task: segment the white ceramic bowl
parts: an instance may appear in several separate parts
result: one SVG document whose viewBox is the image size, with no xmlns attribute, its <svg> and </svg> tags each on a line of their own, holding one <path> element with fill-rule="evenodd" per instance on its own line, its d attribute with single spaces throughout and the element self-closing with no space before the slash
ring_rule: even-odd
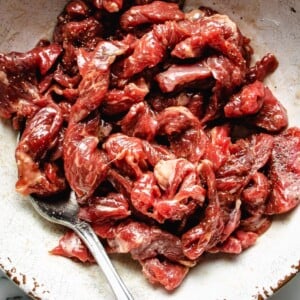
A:
<svg viewBox="0 0 300 300">
<path fill-rule="evenodd" d="M 39 218 L 26 200 L 16 194 L 14 187 L 17 176 L 14 155 L 16 136 L 8 122 L 0 121 L 0 128 L 0 261 L 0 265 L 13 280 L 30 295 L 42 299 L 112 299 L 112 295 L 103 277 L 96 266 L 86 266 L 61 257 L 48 255 L 48 250 L 55 246 L 64 229 Z M 265 299 L 297 272 L 300 266 L 300 207 L 291 213 L 276 218 L 271 228 L 260 238 L 255 246 L 235 257 L 224 256 L 205 260 L 192 270 L 181 286 L 171 294 L 150 285 L 141 274 L 139 266 L 127 257 L 113 256 L 113 262 L 136 299 L 177 299 L 234 300 Z M 203 5 L 209 6 L 228 15 L 238 23 L 243 33 L 252 38 L 252 45 L 258 58 L 269 51 L 275 53 L 280 62 L 278 70 L 267 80 L 267 84 L 288 109 L 290 125 L 300 125 L 300 87 L 299 83 L 300 73 L 300 1 L 292 0 L 208 0 L 206 1 L 186 1 L 188 7 Z M 12 50 L 25 51 L 34 46 L 38 39 L 49 36 L 56 21 L 56 17 L 66 2 L 62 0 L 16 1 L 0 0 L 0 51 L 4 52 Z"/>
</svg>

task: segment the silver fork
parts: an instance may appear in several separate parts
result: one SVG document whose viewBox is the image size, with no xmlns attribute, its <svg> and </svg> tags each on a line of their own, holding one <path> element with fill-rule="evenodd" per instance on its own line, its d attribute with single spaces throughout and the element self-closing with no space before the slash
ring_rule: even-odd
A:
<svg viewBox="0 0 300 300">
<path fill-rule="evenodd" d="M 48 221 L 62 225 L 71 229 L 78 234 L 78 235 L 87 246 L 106 277 L 109 284 L 117 299 L 120 300 L 129 300 L 134 299 L 128 290 L 112 264 L 102 244 L 89 224 L 79 219 L 78 214 L 79 207 L 73 191 L 70 194 L 64 197 L 56 197 L 59 199 L 48 201 L 34 197 L 30 197 L 30 201 L 37 212 Z"/>
</svg>

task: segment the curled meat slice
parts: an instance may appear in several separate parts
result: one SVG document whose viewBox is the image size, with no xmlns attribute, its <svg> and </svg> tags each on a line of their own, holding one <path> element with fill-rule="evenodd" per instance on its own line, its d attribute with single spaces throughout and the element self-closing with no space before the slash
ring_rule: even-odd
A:
<svg viewBox="0 0 300 300">
<path fill-rule="evenodd" d="M 205 190 L 200 184 L 199 179 L 196 174 L 196 171 L 194 165 L 184 159 L 178 159 L 172 160 L 162 160 L 157 163 L 154 168 L 154 175 L 160 188 L 164 191 L 163 197 L 154 204 L 154 212 L 156 209 L 158 213 L 168 219 L 180 219 L 185 215 L 191 214 L 197 205 L 202 206 L 205 198 Z"/>
<path fill-rule="evenodd" d="M 41 75 L 45 75 L 49 71 L 56 61 L 62 52 L 62 48 L 57 44 L 53 43 L 48 45 L 36 47 L 29 51 L 24 53 L 13 52 L 7 55 L 0 54 L 1 64 L 3 64 L 2 68 L 6 70 L 8 74 L 16 73 L 13 75 L 18 76 L 18 72 L 39 71 Z M 28 74 L 22 74 L 27 76 Z"/>
<path fill-rule="evenodd" d="M 156 145 L 135 137 L 130 137 L 121 133 L 116 133 L 118 134 L 113 134 L 107 139 L 103 145 L 103 147 L 108 154 L 109 158 L 113 164 L 123 172 L 128 175 L 132 175 L 138 178 L 149 165 L 154 166 L 159 160 L 164 159 L 170 159 L 175 157 L 172 153 L 162 146 Z"/>
<path fill-rule="evenodd" d="M 159 133 L 165 134 L 169 136 L 176 134 L 181 133 L 188 129 L 192 127 L 200 128 L 200 123 L 197 117 L 192 114 L 189 109 L 183 106 L 176 106 L 174 107 L 169 107 L 165 109 L 157 115 L 157 119 L 159 128 Z"/>
<path fill-rule="evenodd" d="M 249 186 L 244 189 L 242 193 L 242 200 L 246 205 L 247 203 L 248 210 L 252 208 L 252 209 L 263 205 L 267 199 L 270 190 L 269 189 L 269 184 L 268 179 L 263 173 L 257 172 L 251 177 L 251 178 Z"/>
<path fill-rule="evenodd" d="M 103 149 L 107 152 L 109 158 L 114 165 L 124 171 L 125 173 L 139 177 L 142 175 L 142 170 L 146 169 L 147 165 L 147 156 L 144 150 L 142 140 L 134 137 L 130 137 L 120 133 L 116 133 L 111 135 L 110 136 L 103 145 Z"/>
<path fill-rule="evenodd" d="M 217 188 L 221 199 L 222 197 L 222 202 L 228 202 L 230 203 L 239 199 L 242 191 L 251 181 L 252 176 L 260 169 L 265 166 L 269 159 L 270 158 L 273 145 L 273 137 L 267 134 L 255 134 L 246 139 L 240 139 L 234 144 L 230 144 L 228 149 L 229 151 L 225 161 L 216 171 L 217 177 Z"/>
<path fill-rule="evenodd" d="M 120 75 L 124 78 L 129 78 L 136 74 L 141 72 L 146 68 L 151 68 L 155 66 L 160 62 L 161 62 L 165 54 L 166 47 L 160 43 L 154 35 L 152 31 L 150 31 L 142 36 L 136 44 L 134 51 L 129 57 L 124 60 L 121 68 Z"/>
<path fill-rule="evenodd" d="M 230 151 L 231 139 L 229 133 L 230 135 L 230 128 L 227 124 L 222 126 L 216 126 L 208 132 L 208 135 L 209 139 L 206 146 L 206 149 L 204 157 L 210 161 L 213 165 L 214 170 L 217 170 L 226 162 L 230 155 Z"/>
<path fill-rule="evenodd" d="M 219 245 L 213 248 L 211 252 L 215 253 L 219 252 L 231 254 L 239 254 L 244 250 L 254 245 L 258 237 L 257 233 L 251 232 L 246 232 L 239 230 L 235 233 L 235 235 L 234 236 L 230 236 L 223 244 Z"/>
<path fill-rule="evenodd" d="M 121 48 L 114 45 L 112 42 L 102 41 L 97 44 L 97 46 L 93 52 L 87 52 L 83 49 L 79 49 L 77 59 L 80 70 L 80 74 L 82 75 L 82 79 L 78 87 L 79 95 L 75 103 L 72 107 L 70 118 L 70 122 L 78 122 L 82 120 L 90 114 L 94 110 L 100 106 L 108 89 L 109 84 L 110 66 L 114 61 L 117 56 L 122 54 L 125 50 L 125 48 Z"/>
<path fill-rule="evenodd" d="M 253 117 L 254 118 L 249 120 L 255 125 L 268 131 L 273 132 L 279 131 L 287 127 L 288 123 L 287 111 L 274 95 L 272 93 L 270 89 L 266 87 L 265 90 L 265 95 L 263 101 L 263 105 L 258 114 Z"/>
<path fill-rule="evenodd" d="M 141 262 L 142 267 L 143 267 L 142 271 L 147 279 L 148 279 L 150 283 L 154 284 L 158 283 L 164 286 L 165 289 L 170 291 L 173 290 L 179 286 L 187 274 L 190 269 L 177 263 L 171 262 L 166 260 L 162 261 L 157 258 L 152 258 Z"/>
<path fill-rule="evenodd" d="M 141 261 L 159 256 L 167 259 L 190 267 L 194 265 L 194 262 L 187 259 L 182 252 L 181 239 L 172 234 L 162 230 L 157 227 L 148 225 L 144 223 L 130 220 L 126 220 L 118 224 L 113 225 L 104 223 L 96 226 L 97 231 L 100 235 L 101 238 L 107 238 L 108 252 L 119 253 L 126 253 L 130 252 L 134 260 Z"/>
<path fill-rule="evenodd" d="M 195 163 L 199 162 L 203 157 L 204 153 L 205 153 L 208 140 L 207 136 L 204 131 L 200 128 L 191 128 L 178 135 L 169 136 L 170 148 L 175 155 L 179 158 L 184 158 L 189 160 L 190 162 Z"/>
<path fill-rule="evenodd" d="M 111 193 L 104 197 L 94 197 L 90 199 L 88 205 L 80 208 L 78 217 L 82 219 L 92 223 L 104 221 L 110 219 L 116 220 L 125 218 L 130 215 L 128 204 L 128 200 L 121 194 Z"/>
<path fill-rule="evenodd" d="M 82 262 L 94 262 L 94 258 L 93 257 L 88 250 L 79 237 L 73 232 L 68 232 L 59 240 L 59 245 L 50 251 L 50 254 L 63 256 L 80 260 Z"/>
<path fill-rule="evenodd" d="M 206 64 L 211 71 L 212 75 L 216 82 L 212 90 L 213 94 L 210 98 L 208 105 L 206 109 L 205 115 L 201 121 L 202 124 L 215 119 L 223 115 L 223 109 L 226 103 L 227 99 L 226 95 L 231 93 L 238 87 L 242 84 L 245 76 L 245 70 L 244 70 L 226 57 L 221 55 L 211 55 L 206 60 Z"/>
<path fill-rule="evenodd" d="M 149 87 L 148 86 L 143 78 L 136 81 L 128 83 L 122 90 L 116 89 L 112 89 L 107 92 L 103 101 L 102 108 L 102 112 L 106 115 L 116 115 L 128 111 L 134 104 L 142 102 L 149 91 Z"/>
<path fill-rule="evenodd" d="M 205 196 L 205 191 L 199 182 L 194 165 L 183 159 L 171 160 L 161 161 L 156 164 L 153 174 L 149 172 L 144 174 L 140 179 L 135 182 L 131 194 L 131 201 L 133 205 L 139 212 L 156 220 L 161 223 L 165 222 L 165 220 L 179 220 L 193 213 L 197 206 L 202 206 Z"/>
<path fill-rule="evenodd" d="M 106 176 L 108 165 L 108 160 L 106 154 L 102 151 L 98 149 L 99 140 L 98 136 L 100 121 L 98 117 L 94 118 L 86 123 L 77 123 L 69 126 L 66 132 L 63 148 L 64 154 L 64 168 L 66 177 L 71 187 L 76 193 L 77 196 L 83 201 L 90 197 L 98 186 Z"/>
<path fill-rule="evenodd" d="M 100 237 L 107 238 L 108 246 L 110 252 L 117 253 L 127 253 L 144 245 L 149 245 L 151 242 L 151 227 L 143 223 L 135 221 L 124 221 L 117 225 L 111 226 L 108 231 L 105 225 L 104 229 L 100 224 L 101 232 L 98 227 L 97 232 L 101 234 Z"/>
<path fill-rule="evenodd" d="M 158 186 L 154 176 L 152 173 L 148 172 L 143 174 L 134 184 L 131 192 L 131 196 L 130 196 L 132 204 L 135 208 L 139 212 L 160 222 L 163 223 L 164 219 L 157 211 L 154 211 L 154 205 L 161 196 L 161 192 L 159 186 Z"/>
<path fill-rule="evenodd" d="M 186 49 L 185 43 L 189 43 L 189 37 L 200 36 L 205 32 L 207 33 L 207 39 L 206 44 L 215 48 L 225 55 L 227 55 L 237 67 L 245 71 L 246 62 L 241 53 L 241 43 L 243 39 L 236 26 L 227 16 L 219 15 L 211 15 L 213 16 L 197 19 L 194 21 L 189 20 L 175 21 L 168 21 L 163 24 L 155 25 L 151 31 L 144 35 L 138 42 L 132 55 L 125 59 L 123 66 L 123 77 L 128 78 L 140 72 L 146 68 L 152 68 L 161 62 L 166 53 L 167 48 L 172 48 L 177 44 L 174 50 L 171 54 L 186 58 L 186 55 L 182 56 L 179 50 L 177 52 L 175 49 L 180 47 L 180 42 L 186 39 L 182 44 L 181 48 Z M 213 38 L 209 33 L 211 28 L 215 34 Z M 187 47 L 189 54 L 191 47 Z"/>
<path fill-rule="evenodd" d="M 216 91 L 214 92 L 219 92 L 220 90 L 225 89 L 231 92 L 237 87 L 242 84 L 245 76 L 245 72 L 243 69 L 236 65 L 226 57 L 222 55 L 211 55 L 206 60 L 206 65 L 210 70 L 214 79 L 217 81 L 215 87 Z"/>
<path fill-rule="evenodd" d="M 12 118 L 15 114 L 19 117 L 31 118 L 39 109 L 39 104 L 41 96 L 38 85 L 39 85 L 37 74 L 45 75 L 54 64 L 61 53 L 62 50 L 60 46 L 56 44 L 51 44 L 44 47 L 37 47 L 25 53 L 19 53 L 15 52 L 5 55 L 0 52 L 0 116 L 3 118 Z"/>
<path fill-rule="evenodd" d="M 261 108 L 263 104 L 265 93 L 265 88 L 262 82 L 256 81 L 253 83 L 243 87 L 242 91 L 232 96 L 229 101 L 224 107 L 225 117 L 240 117 L 257 113 Z"/>
<path fill-rule="evenodd" d="M 201 56 L 206 48 L 209 47 L 216 49 L 229 58 L 238 65 L 243 68 L 245 68 L 245 60 L 242 54 L 242 48 L 243 38 L 234 22 L 230 20 L 227 15 L 214 14 L 213 15 L 201 18 L 200 21 L 200 31 L 177 44 L 171 54 L 182 59 Z"/>
<path fill-rule="evenodd" d="M 216 188 L 216 183 L 215 176 L 213 171 L 212 164 L 207 160 L 203 160 L 199 166 L 199 171 L 201 176 L 207 184 L 207 188 L 208 204 L 205 210 L 204 218 L 200 220 L 199 224 L 193 227 L 186 232 L 182 236 L 182 245 L 184 254 L 191 260 L 198 259 L 207 249 L 211 248 L 216 245 L 219 241 L 222 231 L 222 225 L 220 221 L 221 215 L 220 205 Z"/>
<path fill-rule="evenodd" d="M 183 279 L 189 268 L 195 265 L 195 262 L 189 260 L 183 255 L 181 243 L 179 238 L 156 227 L 152 227 L 144 223 L 133 221 L 126 221 L 117 225 L 101 224 L 94 226 L 95 230 L 103 238 L 107 238 L 108 247 L 107 251 L 115 253 L 131 253 L 133 259 L 138 260 L 143 267 L 145 263 L 158 260 L 159 261 L 164 261 L 163 265 L 169 266 L 169 275 L 172 274 L 177 278 L 170 277 L 163 279 L 155 280 L 165 286 L 166 288 L 173 289 L 177 287 Z M 152 275 L 156 277 L 158 274 Z"/>
<path fill-rule="evenodd" d="M 178 21 L 168 21 L 163 24 L 154 25 L 151 31 L 143 35 L 141 39 L 139 39 L 135 46 L 134 51 L 129 57 L 124 60 L 122 67 L 123 71 L 120 75 L 124 78 L 128 78 L 142 71 L 146 68 L 152 68 L 162 61 L 165 56 L 167 48 L 172 48 L 180 41 L 185 38 L 192 35 L 195 32 L 199 32 L 200 30 L 198 22 L 192 22 L 188 20 Z"/>
<path fill-rule="evenodd" d="M 296 128 L 291 128 L 274 138 L 274 146 L 272 152 L 270 163 L 270 171 L 269 176 L 271 180 L 271 192 L 267 204 L 265 213 L 270 215 L 283 213 L 289 211 L 299 204 L 300 194 L 300 166 L 299 162 L 300 144 L 300 130 Z"/>
<path fill-rule="evenodd" d="M 263 81 L 267 75 L 275 71 L 278 66 L 278 62 L 276 58 L 273 54 L 269 53 L 266 55 L 252 67 L 247 71 L 246 77 L 248 82 L 255 82 L 256 80 Z"/>
<path fill-rule="evenodd" d="M 254 115 L 253 117 L 249 117 L 250 122 L 255 125 L 264 129 L 271 132 L 275 132 L 284 129 L 288 125 L 287 114 L 286 109 L 282 105 L 276 98 L 272 93 L 269 88 L 263 86 L 262 82 L 256 81 L 255 82 L 244 87 L 241 92 L 237 94 L 232 96 L 230 100 L 224 108 L 226 118 L 227 117 L 239 117 L 249 115 Z"/>
<path fill-rule="evenodd" d="M 132 105 L 129 111 L 126 115 L 120 122 L 121 127 L 121 131 L 129 136 L 138 137 L 149 141 L 153 141 L 158 129 L 158 123 L 156 117 L 154 113 L 145 102 L 143 102 L 136 104 Z"/>
<path fill-rule="evenodd" d="M 23 133 L 20 141 L 16 149 L 15 155 L 18 169 L 18 180 L 16 184 L 16 190 L 20 193 L 26 195 L 34 193 L 41 196 L 47 196 L 62 191 L 66 188 L 66 184 L 65 179 L 60 176 L 59 168 L 53 163 L 45 164 L 43 171 L 42 167 L 43 165 L 41 162 L 49 151 L 55 146 L 60 131 L 62 127 L 63 119 L 59 108 L 55 105 L 50 106 L 40 109 L 28 123 Z"/>
<path fill-rule="evenodd" d="M 251 142 L 241 139 L 236 142 L 236 143 L 231 145 L 230 150 L 230 155 L 225 163 L 217 170 L 216 174 L 217 180 L 217 189 L 221 197 L 222 193 L 222 202 L 227 202 L 229 203 L 238 199 L 242 190 L 247 184 L 249 180 L 251 172 L 253 172 L 254 157 L 253 148 L 249 143 Z"/>
<path fill-rule="evenodd" d="M 163 23 L 169 20 L 180 20 L 184 19 L 185 15 L 179 8 L 177 4 L 173 3 L 168 3 L 161 1 L 155 1 L 151 3 L 143 5 L 133 6 L 122 15 L 120 19 L 120 24 L 123 29 L 127 30 L 131 28 L 142 24 L 149 23 Z"/>
<path fill-rule="evenodd" d="M 218 177 L 224 177 L 234 175 L 247 175 L 251 169 L 254 162 L 254 157 L 252 149 L 249 147 L 250 143 L 240 138 L 236 143 L 231 145 L 230 150 L 230 156 L 224 164 L 218 169 L 217 174 Z"/>
<path fill-rule="evenodd" d="M 209 250 L 210 253 L 221 253 L 236 254 L 240 254 L 242 251 L 242 247 L 240 241 L 236 238 L 232 236 L 229 236 L 227 240 L 221 244 L 216 246 Z"/>
<path fill-rule="evenodd" d="M 214 253 L 219 253 L 217 252 L 232 254 L 239 254 L 244 250 L 254 245 L 258 237 L 258 234 L 254 232 L 248 232 L 240 230 L 237 230 L 232 236 L 228 237 L 228 238 L 225 242 L 210 249 L 209 252 Z"/>
</svg>

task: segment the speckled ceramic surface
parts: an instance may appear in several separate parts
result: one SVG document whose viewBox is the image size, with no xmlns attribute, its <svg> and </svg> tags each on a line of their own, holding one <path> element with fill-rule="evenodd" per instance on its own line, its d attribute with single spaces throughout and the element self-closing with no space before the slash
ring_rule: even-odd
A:
<svg viewBox="0 0 300 300">
<path fill-rule="evenodd" d="M 14 152 L 16 136 L 8 123 L 1 121 L 0 126 L 0 263 L 1 268 L 30 295 L 42 299 L 113 299 L 110 291 L 103 277 L 96 266 L 87 266 L 59 257 L 49 255 L 47 251 L 55 246 L 64 229 L 50 224 L 38 217 L 26 200 L 15 193 L 14 186 L 16 179 L 16 168 L 14 160 Z M 299 270 L 300 258 L 300 207 L 288 215 L 276 218 L 270 230 L 260 238 L 255 246 L 236 257 L 224 256 L 205 260 L 192 270 L 180 288 L 170 294 L 162 289 L 150 286 L 140 273 L 140 267 L 127 257 L 113 256 L 113 262 L 136 299 L 184 299 L 188 296 L 189 300 L 197 299 L 216 300 L 233 300 L 266 299 L 279 286 Z M 294 0 L 255 0 L 251 1 L 241 0 L 186 1 L 189 7 L 194 6 L 205 5 L 226 13 L 238 22 L 242 31 L 253 39 L 252 43 L 259 58 L 268 51 L 275 52 L 280 62 L 280 66 L 276 73 L 268 79 L 268 84 L 277 97 L 284 103 L 288 110 L 291 125 L 300 125 L 300 54 L 300 1 Z M 19 1 L 8 1 L 0 0 L 0 51 L 18 50 L 23 51 L 30 49 L 39 38 L 47 37 L 52 29 L 57 15 L 66 1 L 61 0 Z"/>
</svg>

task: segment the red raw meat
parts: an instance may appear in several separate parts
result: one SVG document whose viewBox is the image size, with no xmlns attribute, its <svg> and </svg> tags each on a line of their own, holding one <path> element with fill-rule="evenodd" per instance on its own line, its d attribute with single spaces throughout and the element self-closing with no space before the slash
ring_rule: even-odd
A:
<svg viewBox="0 0 300 300">
<path fill-rule="evenodd" d="M 265 93 L 265 87 L 260 81 L 256 81 L 253 83 L 243 87 L 242 91 L 232 96 L 229 101 L 224 108 L 225 116 L 229 118 L 234 117 L 240 117 L 257 113 L 261 108 L 263 104 Z"/>
<path fill-rule="evenodd" d="M 158 129 L 158 123 L 156 117 L 154 113 L 148 106 L 145 102 L 140 102 L 140 103 L 132 105 L 129 111 L 126 115 L 120 122 L 121 127 L 121 131 L 125 134 L 129 136 L 140 137 L 138 138 L 144 139 L 148 141 L 153 141 Z"/>
<path fill-rule="evenodd" d="M 5 55 L 0 53 L 0 116 L 3 118 L 10 118 L 16 114 L 22 117 L 31 118 L 39 109 L 39 103 L 41 96 L 38 87 L 37 71 L 42 75 L 46 75 L 49 70 L 55 63 L 62 51 L 62 48 L 56 44 L 51 44 L 44 47 L 37 47 L 26 53 L 19 53 L 15 52 Z"/>
<path fill-rule="evenodd" d="M 272 152 L 270 166 L 271 192 L 267 204 L 265 213 L 270 215 L 284 213 L 292 209 L 299 204 L 300 194 L 300 166 L 299 162 L 300 144 L 300 130 L 297 128 L 291 128 L 274 138 L 274 146 Z"/>
<path fill-rule="evenodd" d="M 125 50 L 115 46 L 112 42 L 100 41 L 93 52 L 86 52 L 85 50 L 81 49 L 77 58 L 81 76 L 83 77 L 78 88 L 79 92 L 79 96 L 72 108 L 70 118 L 70 122 L 78 122 L 82 120 L 86 117 L 93 111 L 99 107 L 103 100 L 108 90 L 109 84 L 110 66 L 114 61 L 117 56 L 122 54 Z"/>
<path fill-rule="evenodd" d="M 111 193 L 104 197 L 95 197 L 89 200 L 88 205 L 80 208 L 79 214 L 79 218 L 94 223 L 104 221 L 109 218 L 115 220 L 122 219 L 128 217 L 130 214 L 129 208 L 128 201 L 122 194 Z"/>
<path fill-rule="evenodd" d="M 176 88 L 184 86 L 191 83 L 197 82 L 199 85 L 204 83 L 209 79 L 210 79 L 212 75 L 210 69 L 203 63 L 201 62 L 196 64 L 182 65 L 174 65 L 170 67 L 165 71 L 157 75 L 156 78 L 162 92 L 173 92 Z"/>
<path fill-rule="evenodd" d="M 269 228 L 273 215 L 288 212 L 300 203 L 300 129 L 294 127 L 284 131 L 288 124 L 286 109 L 262 82 L 265 77 L 276 69 L 278 62 L 273 54 L 268 54 L 251 67 L 253 52 L 249 38 L 242 35 L 237 26 L 229 17 L 203 6 L 186 13 L 180 10 L 184 1 L 123 0 L 70 0 L 58 18 L 52 41 L 42 40 L 29 52 L 0 54 L 0 117 L 11 119 L 13 127 L 23 133 L 16 150 L 18 173 L 17 191 L 51 200 L 55 194 L 70 189 L 75 192 L 80 207 L 79 217 L 89 223 L 103 242 L 108 253 L 127 253 L 141 264 L 145 277 L 152 283 L 158 283 L 168 290 L 177 289 L 188 272 L 205 252 L 238 254 L 254 244 L 257 238 Z M 78 259 L 83 262 L 95 262 L 77 234 L 68 232 L 50 253 Z"/>
<path fill-rule="evenodd" d="M 111 116 L 112 115 L 117 115 L 121 113 L 127 112 L 134 104 L 142 102 L 149 91 L 148 86 L 142 77 L 141 79 L 135 82 L 132 82 L 126 85 L 123 90 L 114 89 L 107 91 L 103 100 L 102 108 L 102 112 L 107 115 Z"/>
<path fill-rule="evenodd" d="M 288 124 L 287 110 L 283 106 L 276 98 L 272 93 L 269 88 L 265 87 L 265 95 L 263 105 L 257 115 L 253 118 L 252 123 L 259 127 L 271 132 L 277 132 L 284 129 Z"/>
<path fill-rule="evenodd" d="M 61 113 L 58 107 L 54 105 L 40 109 L 28 123 L 22 135 L 15 154 L 18 168 L 18 180 L 16 184 L 16 188 L 18 192 L 27 195 L 34 193 L 38 195 L 45 196 L 57 193 L 63 191 L 66 187 L 66 183 L 64 178 L 60 176 L 61 170 L 53 165 L 52 167 L 48 166 L 48 174 L 51 167 L 51 178 L 47 177 L 46 168 L 44 171 L 42 168 L 41 160 L 45 159 L 47 154 L 55 145 L 61 129 L 63 120 Z"/>
<path fill-rule="evenodd" d="M 59 240 L 59 245 L 50 251 L 50 253 L 54 255 L 58 255 L 72 258 L 76 258 L 82 262 L 94 262 L 94 259 L 90 253 L 87 248 L 80 239 L 74 232 L 68 232 Z"/>
<path fill-rule="evenodd" d="M 189 259 L 193 260 L 198 258 L 207 250 L 211 248 L 217 244 L 219 240 L 222 233 L 222 226 L 220 226 L 220 222 L 221 214 L 220 205 L 216 188 L 216 184 L 215 177 L 213 170 L 212 165 L 208 160 L 203 160 L 199 166 L 199 171 L 201 175 L 205 181 L 207 185 L 207 194 L 209 202 L 205 210 L 205 214 L 204 219 L 200 220 L 199 224 L 195 226 L 183 234 L 182 237 L 183 252 Z"/>
<path fill-rule="evenodd" d="M 69 126 L 66 132 L 63 148 L 64 154 L 64 168 L 66 177 L 71 187 L 79 198 L 84 201 L 93 194 L 98 185 L 105 179 L 108 166 L 108 159 L 106 154 L 98 148 L 99 139 L 97 135 L 99 131 L 100 121 L 98 117 L 97 117 L 86 123 L 79 123 Z"/>
<path fill-rule="evenodd" d="M 255 82 L 256 80 L 263 81 L 267 75 L 274 72 L 278 66 L 278 62 L 274 54 L 269 53 L 266 55 L 252 67 L 247 71 L 247 73 L 246 77 L 249 82 Z"/>
<path fill-rule="evenodd" d="M 150 4 L 140 5 L 132 7 L 123 14 L 120 19 L 120 24 L 123 29 L 127 30 L 131 28 L 142 24 L 149 23 L 164 23 L 165 21 L 172 20 L 178 21 L 184 19 L 185 15 L 178 7 L 178 5 L 174 3 L 168 3 L 161 1 L 155 1 Z"/>
<path fill-rule="evenodd" d="M 187 274 L 190 269 L 186 267 L 172 262 L 164 261 L 161 262 L 158 258 L 152 258 L 141 262 L 143 268 L 143 272 L 145 276 L 152 284 L 159 283 L 163 285 L 167 290 L 173 290 L 180 285 L 183 280 Z"/>
</svg>

